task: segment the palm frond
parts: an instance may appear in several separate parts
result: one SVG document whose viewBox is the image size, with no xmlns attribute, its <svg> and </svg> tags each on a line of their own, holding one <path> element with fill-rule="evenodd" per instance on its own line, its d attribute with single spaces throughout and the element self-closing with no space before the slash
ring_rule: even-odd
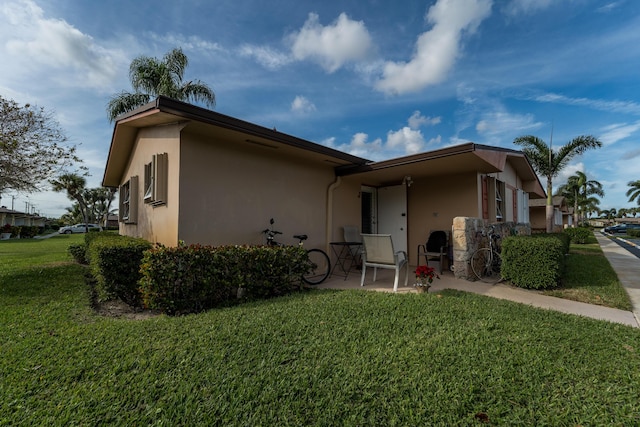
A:
<svg viewBox="0 0 640 427">
<path fill-rule="evenodd" d="M 147 103 L 151 100 L 149 94 L 139 93 L 135 93 L 121 92 L 121 93 L 111 98 L 107 106 L 107 111 L 110 122 L 114 122 L 118 116 L 133 110 L 138 107 Z"/>
</svg>

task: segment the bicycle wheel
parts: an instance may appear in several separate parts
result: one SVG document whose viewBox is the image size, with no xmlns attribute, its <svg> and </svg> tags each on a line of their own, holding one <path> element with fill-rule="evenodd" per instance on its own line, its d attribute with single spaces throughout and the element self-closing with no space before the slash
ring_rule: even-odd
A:
<svg viewBox="0 0 640 427">
<path fill-rule="evenodd" d="M 498 283 L 501 279 L 501 257 L 497 252 L 493 251 L 493 252 L 488 248 L 480 248 L 473 253 L 471 260 L 471 268 L 478 279 L 487 283 Z"/>
<path fill-rule="evenodd" d="M 307 252 L 311 268 L 308 273 L 307 273 L 302 276 L 302 280 L 307 283 L 314 285 L 322 283 L 330 275 L 330 260 L 327 254 L 323 251 L 319 249 L 309 249 Z"/>
</svg>

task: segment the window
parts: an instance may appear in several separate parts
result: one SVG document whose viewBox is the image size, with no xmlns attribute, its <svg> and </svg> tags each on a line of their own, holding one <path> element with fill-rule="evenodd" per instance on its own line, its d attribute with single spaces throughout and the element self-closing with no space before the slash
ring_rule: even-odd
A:
<svg viewBox="0 0 640 427">
<path fill-rule="evenodd" d="M 504 182 L 496 180 L 495 186 L 496 214 L 496 220 L 500 222 L 505 220 L 503 215 L 505 202 L 504 193 L 505 195 L 505 187 Z"/>
<path fill-rule="evenodd" d="M 136 175 L 119 187 L 120 200 L 119 213 L 119 221 L 126 223 L 136 223 L 137 211 L 137 198 L 138 178 Z"/>
<path fill-rule="evenodd" d="M 522 190 L 518 189 L 517 192 L 517 221 L 520 223 L 530 223 L 529 214 L 529 197 L 528 193 L 527 193 Z"/>
<path fill-rule="evenodd" d="M 168 179 L 167 174 L 168 170 L 167 153 L 153 155 L 151 163 L 145 164 L 144 177 L 144 202 L 156 206 L 167 204 L 167 185 Z"/>
</svg>

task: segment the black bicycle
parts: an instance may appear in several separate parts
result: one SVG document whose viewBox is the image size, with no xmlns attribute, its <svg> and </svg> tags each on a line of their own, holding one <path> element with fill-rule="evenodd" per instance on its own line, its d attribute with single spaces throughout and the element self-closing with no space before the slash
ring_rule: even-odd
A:
<svg viewBox="0 0 640 427">
<path fill-rule="evenodd" d="M 320 249 L 314 248 L 306 250 L 310 266 L 307 273 L 302 276 L 302 280 L 307 284 L 316 285 L 321 283 L 327 279 L 331 271 L 330 258 L 326 253 Z M 284 244 L 280 243 L 275 240 L 275 236 L 283 233 L 273 229 L 274 220 L 271 218 L 270 223 L 271 228 L 268 228 L 262 231 L 266 237 L 266 244 L 269 246 L 283 246 Z M 303 242 L 309 237 L 305 234 L 300 235 L 294 235 L 293 237 L 299 240 L 298 245 L 303 246 Z"/>
<path fill-rule="evenodd" d="M 484 282 L 491 283 L 497 283 L 502 279 L 501 272 L 501 266 L 502 262 L 500 254 L 497 249 L 498 248 L 497 241 L 500 237 L 500 235 L 496 233 L 493 226 L 489 226 L 488 230 L 483 230 L 482 235 L 488 239 L 489 247 L 481 248 L 477 249 L 473 254 L 470 261 L 472 269 L 477 278 Z"/>
</svg>

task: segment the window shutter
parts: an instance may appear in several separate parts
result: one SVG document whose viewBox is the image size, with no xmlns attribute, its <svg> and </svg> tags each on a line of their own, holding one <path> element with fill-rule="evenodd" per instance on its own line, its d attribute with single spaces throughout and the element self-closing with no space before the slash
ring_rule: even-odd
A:
<svg viewBox="0 0 640 427">
<path fill-rule="evenodd" d="M 155 157 L 155 200 L 156 204 L 167 204 L 168 188 L 168 156 L 167 152 L 162 154 L 157 154 Z"/>
<path fill-rule="evenodd" d="M 126 185 L 121 185 L 120 184 L 118 193 L 119 195 L 119 202 L 118 221 L 123 223 L 124 219 L 125 207 L 125 201 L 127 189 L 127 185 L 125 184 Z"/>
<path fill-rule="evenodd" d="M 488 195 L 489 191 L 488 190 L 488 177 L 483 175 L 482 180 L 482 218 L 488 220 L 489 218 Z"/>
<path fill-rule="evenodd" d="M 138 176 L 134 176 L 130 178 L 130 185 L 129 192 L 130 190 L 129 203 L 129 218 L 127 222 L 133 224 L 137 223 L 138 203 Z"/>
</svg>

